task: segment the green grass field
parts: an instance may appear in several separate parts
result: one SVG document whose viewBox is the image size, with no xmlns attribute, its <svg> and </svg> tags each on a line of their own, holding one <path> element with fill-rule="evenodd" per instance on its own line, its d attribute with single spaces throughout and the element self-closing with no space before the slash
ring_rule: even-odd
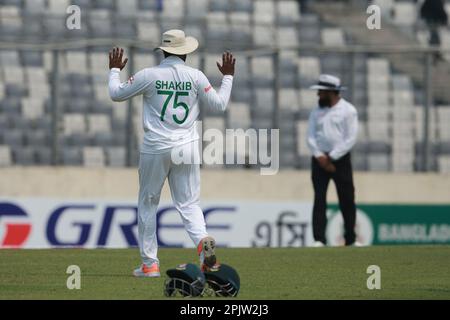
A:
<svg viewBox="0 0 450 320">
<path fill-rule="evenodd" d="M 440 299 L 450 299 L 450 246 L 387 246 L 382 247 L 348 248 L 324 248 L 238 249 L 218 248 L 219 261 L 235 266 L 241 277 L 241 289 L 238 298 L 245 299 Z M 113 250 L 109 249 L 84 250 L 80 249 L 54 249 L 52 250 L 0 250 L 0 299 L 164 299 L 163 288 L 166 270 L 181 263 L 197 262 L 194 249 L 160 249 L 159 255 L 163 277 L 155 279 L 137 279 L 131 276 L 132 269 L 139 264 L 138 250 L 134 249 Z M 66 270 L 68 266 L 75 264 L 81 268 L 81 290 L 68 290 L 66 286 L 67 277 Z M 368 290 L 366 284 L 369 276 L 366 272 L 368 265 L 378 265 L 381 269 L 381 290 Z"/>
</svg>

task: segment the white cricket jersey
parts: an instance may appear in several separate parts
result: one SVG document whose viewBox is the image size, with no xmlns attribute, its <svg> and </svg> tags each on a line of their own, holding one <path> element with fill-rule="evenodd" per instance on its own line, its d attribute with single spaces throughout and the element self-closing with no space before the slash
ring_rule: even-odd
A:
<svg viewBox="0 0 450 320">
<path fill-rule="evenodd" d="M 312 154 L 317 157 L 328 153 L 332 159 L 337 160 L 349 152 L 354 145 L 357 139 L 358 123 L 357 111 L 354 106 L 341 97 L 337 104 L 330 108 L 326 107 L 323 108 L 317 107 L 312 111 L 309 118 L 307 142 Z"/>
<path fill-rule="evenodd" d="M 187 66 L 183 60 L 175 56 L 169 56 L 157 66 L 141 70 L 124 83 L 120 83 L 120 68 L 111 68 L 109 76 L 109 93 L 112 101 L 123 101 L 140 94 L 143 94 L 143 128 L 145 133 L 140 152 L 154 154 L 161 153 L 171 148 L 185 144 L 199 139 L 195 124 L 199 114 L 199 98 L 207 107 L 224 111 L 229 101 L 232 87 L 233 75 L 224 75 L 220 89 L 217 93 L 204 74 L 199 70 Z"/>
</svg>

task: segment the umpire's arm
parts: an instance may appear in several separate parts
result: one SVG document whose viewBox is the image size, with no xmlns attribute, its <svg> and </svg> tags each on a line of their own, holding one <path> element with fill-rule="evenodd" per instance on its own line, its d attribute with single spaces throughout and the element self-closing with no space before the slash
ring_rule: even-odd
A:
<svg viewBox="0 0 450 320">
<path fill-rule="evenodd" d="M 346 132 L 344 140 L 337 144 L 333 150 L 328 154 L 332 160 L 337 160 L 346 154 L 352 149 L 355 144 L 357 139 L 358 125 L 358 119 L 356 111 L 352 110 L 347 116 L 345 120 Z"/>
</svg>

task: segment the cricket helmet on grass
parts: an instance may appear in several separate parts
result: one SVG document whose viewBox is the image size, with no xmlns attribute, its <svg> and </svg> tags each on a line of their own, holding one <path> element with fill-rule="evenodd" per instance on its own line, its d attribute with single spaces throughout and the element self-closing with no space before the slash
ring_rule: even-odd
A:
<svg viewBox="0 0 450 320">
<path fill-rule="evenodd" d="M 191 263 L 178 265 L 176 268 L 167 270 L 166 274 L 170 277 L 165 281 L 164 288 L 164 294 L 168 297 L 172 297 L 177 295 L 177 293 L 181 294 L 184 297 L 197 297 L 202 295 L 204 291 L 206 283 L 205 277 L 198 266 Z"/>
<path fill-rule="evenodd" d="M 236 270 L 230 266 L 225 264 L 222 264 L 212 268 L 208 271 L 204 273 L 207 282 L 210 288 L 213 289 L 216 296 L 229 297 L 234 297 L 238 294 L 240 287 L 240 278 Z"/>
</svg>

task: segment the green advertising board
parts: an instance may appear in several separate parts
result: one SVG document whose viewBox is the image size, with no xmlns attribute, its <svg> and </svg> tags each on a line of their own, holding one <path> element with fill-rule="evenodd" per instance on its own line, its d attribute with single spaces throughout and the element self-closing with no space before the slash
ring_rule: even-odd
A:
<svg viewBox="0 0 450 320">
<path fill-rule="evenodd" d="M 407 205 L 385 204 L 362 204 L 357 206 L 358 211 L 357 214 L 356 231 L 360 242 L 366 244 L 382 245 L 405 244 L 450 244 L 450 205 Z M 342 240 L 343 224 L 342 216 L 337 205 L 335 204 L 329 206 L 329 222 L 327 230 L 328 242 L 336 244 L 341 244 Z"/>
</svg>

